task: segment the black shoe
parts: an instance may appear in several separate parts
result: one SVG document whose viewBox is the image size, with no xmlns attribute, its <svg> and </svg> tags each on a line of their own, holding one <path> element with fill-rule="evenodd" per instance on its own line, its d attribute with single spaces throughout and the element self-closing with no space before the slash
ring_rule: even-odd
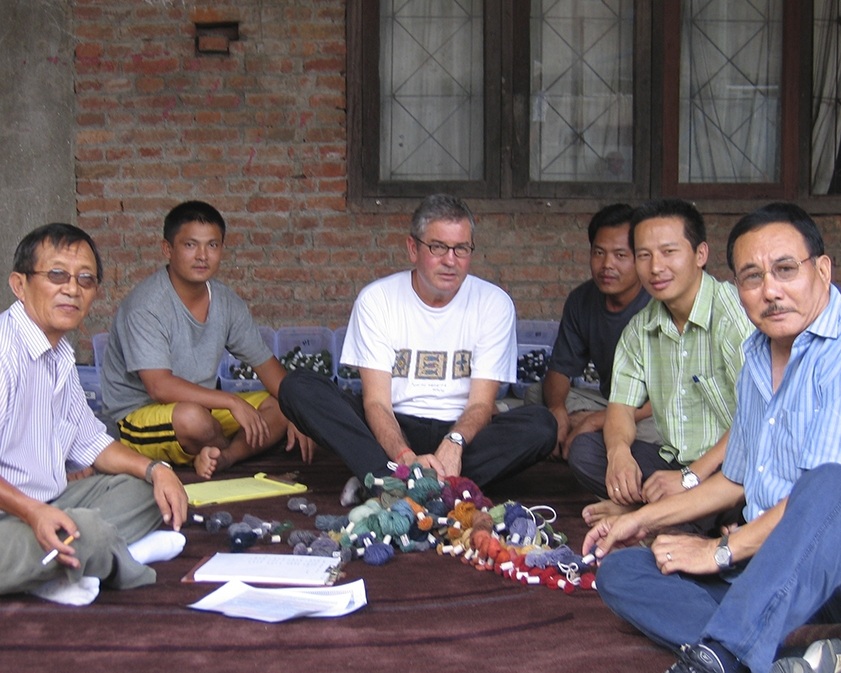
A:
<svg viewBox="0 0 841 673">
<path fill-rule="evenodd" d="M 789 657 L 777 660 L 772 669 L 772 673 L 835 673 L 841 670 L 841 640 L 837 639 L 815 641 L 808 648 L 802 657 Z"/>
<path fill-rule="evenodd" d="M 701 644 L 693 644 L 695 645 L 683 644 L 677 654 L 678 660 L 668 669 L 666 673 L 726 673 L 722 662 L 713 650 L 706 646 Z"/>
</svg>

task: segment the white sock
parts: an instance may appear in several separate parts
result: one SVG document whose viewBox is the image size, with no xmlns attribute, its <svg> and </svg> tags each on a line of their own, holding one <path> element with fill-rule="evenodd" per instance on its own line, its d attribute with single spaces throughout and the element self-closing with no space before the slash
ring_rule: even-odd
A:
<svg viewBox="0 0 841 673">
<path fill-rule="evenodd" d="M 43 599 L 58 603 L 67 605 L 82 606 L 90 604 L 98 595 L 100 588 L 100 582 L 99 578 L 83 576 L 78 582 L 71 582 L 66 576 L 46 582 L 30 592 Z"/>
<path fill-rule="evenodd" d="M 128 546 L 128 551 L 136 561 L 142 564 L 146 564 L 169 560 L 179 555 L 185 546 L 186 538 L 182 533 L 174 531 L 158 530 L 150 533 L 144 537 Z"/>
</svg>

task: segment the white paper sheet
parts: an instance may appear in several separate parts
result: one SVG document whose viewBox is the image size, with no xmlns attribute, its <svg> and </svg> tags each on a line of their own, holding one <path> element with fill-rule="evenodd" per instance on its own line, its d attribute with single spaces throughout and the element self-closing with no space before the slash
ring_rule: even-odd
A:
<svg viewBox="0 0 841 673">
<path fill-rule="evenodd" d="M 327 587 L 263 588 L 252 587 L 239 581 L 230 581 L 195 603 L 187 606 L 194 609 L 219 612 L 231 617 L 245 618 L 274 623 L 301 617 L 334 617 L 346 615 L 366 605 L 367 597 L 363 580 L 360 579 L 347 584 Z"/>
<path fill-rule="evenodd" d="M 321 586 L 332 584 L 337 578 L 341 563 L 338 558 L 285 554 L 237 553 L 217 553 L 194 572 L 194 582 L 218 582 L 237 581 L 270 584 L 284 584 L 296 586 Z"/>
</svg>

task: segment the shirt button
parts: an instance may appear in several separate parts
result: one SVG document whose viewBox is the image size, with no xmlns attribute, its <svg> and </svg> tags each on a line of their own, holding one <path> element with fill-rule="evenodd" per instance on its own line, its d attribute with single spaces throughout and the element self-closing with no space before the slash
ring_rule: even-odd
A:
<svg viewBox="0 0 841 673">
<path fill-rule="evenodd" d="M 688 419 L 689 418 L 685 415 L 683 415 L 682 418 L 682 420 L 687 421 Z"/>
<path fill-rule="evenodd" d="M 775 425 L 775 418 L 771 417 L 768 422 L 770 423 L 768 424 L 772 426 Z"/>
<path fill-rule="evenodd" d="M 764 509 L 760 509 L 758 512 L 758 516 L 761 516 L 765 514 L 765 510 Z"/>
<path fill-rule="evenodd" d="M 684 357 L 688 357 L 688 353 L 687 351 L 683 351 L 682 356 Z"/>
<path fill-rule="evenodd" d="M 686 394 L 686 390 L 685 389 L 681 389 L 680 392 L 683 396 L 684 395 Z"/>
<path fill-rule="evenodd" d="M 764 472 L 764 465 L 759 465 L 757 469 L 758 472 L 760 473 Z"/>
</svg>

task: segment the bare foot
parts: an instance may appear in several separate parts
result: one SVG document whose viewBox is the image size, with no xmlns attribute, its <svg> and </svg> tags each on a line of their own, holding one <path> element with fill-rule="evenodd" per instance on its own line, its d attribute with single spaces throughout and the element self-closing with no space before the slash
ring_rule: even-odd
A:
<svg viewBox="0 0 841 673">
<path fill-rule="evenodd" d="M 193 465 L 196 472 L 200 477 L 210 480 L 219 465 L 219 461 L 222 452 L 218 447 L 210 446 L 206 446 L 201 449 L 199 454 L 195 457 Z"/>
<path fill-rule="evenodd" d="M 582 510 L 582 517 L 587 525 L 591 527 L 595 525 L 603 519 L 608 517 L 621 515 L 635 510 L 639 506 L 626 506 L 617 504 L 610 500 L 603 500 L 596 503 L 589 505 Z"/>
</svg>

